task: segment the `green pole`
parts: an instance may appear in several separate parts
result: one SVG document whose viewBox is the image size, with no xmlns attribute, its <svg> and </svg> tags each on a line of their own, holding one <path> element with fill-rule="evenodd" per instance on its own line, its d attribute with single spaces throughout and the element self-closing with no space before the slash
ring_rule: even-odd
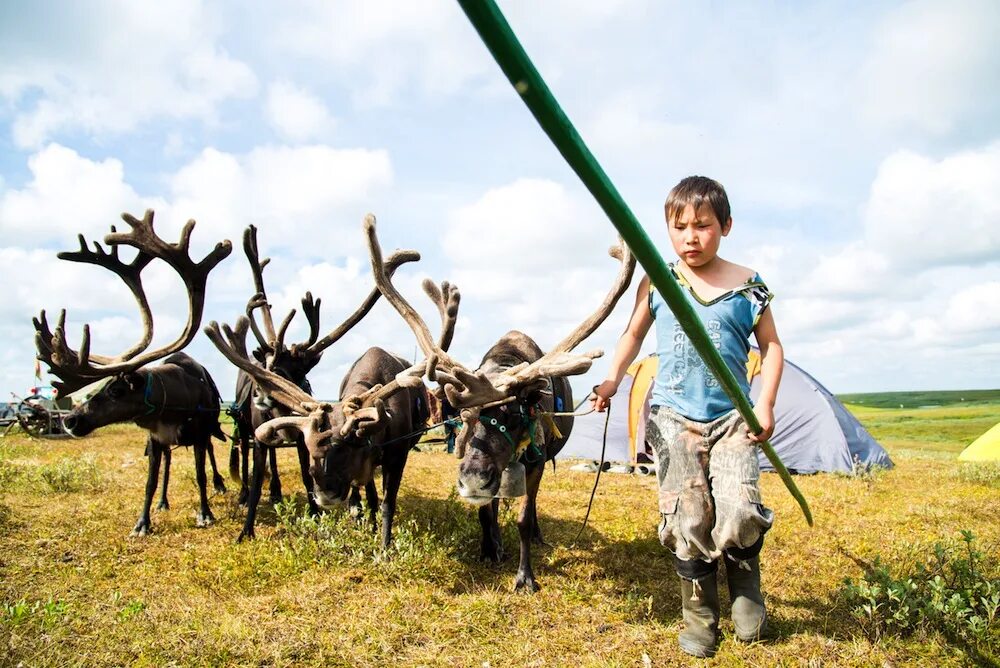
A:
<svg viewBox="0 0 1000 668">
<path fill-rule="evenodd" d="M 650 239 L 565 114 L 520 44 L 503 15 L 493 0 L 458 0 L 461 7 L 510 82 L 548 136 L 594 197 L 630 248 L 676 317 L 697 351 L 716 377 L 753 433 L 761 432 L 761 427 L 747 398 L 712 343 L 702 322 L 684 296 L 681 288 L 668 269 Z M 813 525 L 812 515 L 807 502 L 769 442 L 761 442 L 762 449 L 801 508 L 809 525 Z"/>
</svg>

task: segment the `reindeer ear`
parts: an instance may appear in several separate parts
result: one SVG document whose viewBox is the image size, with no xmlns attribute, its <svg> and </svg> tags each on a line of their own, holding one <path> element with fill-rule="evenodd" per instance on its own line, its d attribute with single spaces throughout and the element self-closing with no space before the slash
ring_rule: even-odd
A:
<svg viewBox="0 0 1000 668">
<path fill-rule="evenodd" d="M 548 378 L 541 378 L 530 382 L 519 388 L 517 392 L 520 403 L 528 405 L 533 405 L 539 402 L 544 394 L 552 392 L 550 383 Z"/>
<path fill-rule="evenodd" d="M 265 352 L 259 348 L 255 348 L 252 353 L 253 356 L 256 361 L 263 365 L 266 363 L 266 357 Z"/>
<path fill-rule="evenodd" d="M 145 383 L 145 378 L 140 374 L 136 372 L 130 372 L 123 374 L 123 378 L 130 390 L 135 391 L 141 389 Z"/>
</svg>

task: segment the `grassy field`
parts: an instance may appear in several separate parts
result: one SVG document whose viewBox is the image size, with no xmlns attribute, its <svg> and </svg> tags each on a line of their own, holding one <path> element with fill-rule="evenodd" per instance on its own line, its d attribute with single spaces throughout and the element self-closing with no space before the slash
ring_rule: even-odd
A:
<svg viewBox="0 0 1000 668">
<path fill-rule="evenodd" d="M 925 391 L 846 394 L 838 395 L 839 399 L 843 402 L 860 406 L 879 408 L 922 408 L 947 406 L 957 404 L 1000 404 L 1000 390 L 964 390 L 962 391 Z"/>
<path fill-rule="evenodd" d="M 776 475 L 763 476 L 764 495 L 778 518 L 762 553 L 764 585 L 774 637 L 752 646 L 736 642 L 727 618 L 718 655 L 707 662 L 690 659 L 678 651 L 679 587 L 669 557 L 657 542 L 654 481 L 648 477 L 604 475 L 584 538 L 574 545 L 593 479 L 562 464 L 543 479 L 539 514 L 549 547 L 535 550 L 535 572 L 543 590 L 534 596 L 512 593 L 516 557 L 496 566 L 478 562 L 479 527 L 472 510 L 454 497 L 455 459 L 441 452 L 414 452 L 404 478 L 394 547 L 383 555 L 370 529 L 342 517 L 304 518 L 301 486 L 289 452 L 282 455 L 283 486 L 292 498 L 276 509 L 262 503 L 256 542 L 234 544 L 243 516 L 231 492 L 210 499 L 218 523 L 207 529 L 195 529 L 196 491 L 191 453 L 175 451 L 170 510 L 153 514 L 153 534 L 141 540 L 128 537 L 141 503 L 146 472 L 141 433 L 135 427 L 112 427 L 82 441 L 0 438 L 0 666 L 126 665 L 527 666 L 956 666 L 989 663 L 992 647 L 972 649 L 933 630 L 874 639 L 851 613 L 845 597 L 844 578 L 858 579 L 876 557 L 893 569 L 930 553 L 935 542 L 958 542 L 961 530 L 971 530 L 985 558 L 979 577 L 1000 578 L 1000 469 L 960 467 L 953 455 L 1000 418 L 1000 402 L 927 409 L 852 407 L 898 464 L 892 471 L 855 478 L 822 474 L 797 479 L 814 512 L 817 527 L 809 529 Z M 504 539 L 508 552 L 517 554 L 513 507 L 504 512 Z"/>
</svg>

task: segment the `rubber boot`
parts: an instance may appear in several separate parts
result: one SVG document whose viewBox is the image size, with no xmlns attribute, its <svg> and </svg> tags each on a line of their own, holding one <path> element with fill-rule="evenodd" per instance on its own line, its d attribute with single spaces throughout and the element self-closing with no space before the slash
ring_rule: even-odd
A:
<svg viewBox="0 0 1000 668">
<path fill-rule="evenodd" d="M 732 619 L 734 623 L 736 636 L 742 641 L 751 642 L 759 640 L 767 630 L 767 616 L 760 585 L 760 576 L 759 557 L 755 556 L 745 560 L 735 559 L 728 555 L 725 560 L 726 566 L 726 577 L 732 603 Z"/>
<path fill-rule="evenodd" d="M 714 572 L 697 580 L 681 579 L 682 613 L 685 626 L 678 639 L 681 649 L 688 654 L 701 658 L 712 657 L 716 652 L 716 646 L 720 607 L 716 575 Z"/>
</svg>

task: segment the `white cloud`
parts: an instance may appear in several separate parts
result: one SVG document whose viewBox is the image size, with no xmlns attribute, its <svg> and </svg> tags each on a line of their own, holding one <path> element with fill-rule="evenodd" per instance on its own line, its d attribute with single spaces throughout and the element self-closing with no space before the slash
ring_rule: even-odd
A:
<svg viewBox="0 0 1000 668">
<path fill-rule="evenodd" d="M 279 48 L 288 53 L 321 61 L 333 65 L 331 76 L 346 75 L 351 81 L 350 93 L 356 104 L 363 107 L 386 105 L 395 101 L 403 91 L 415 89 L 423 94 L 435 95 L 455 92 L 493 65 L 457 5 L 430 0 L 418 0 L 402 3 L 383 0 L 364 2 L 329 2 L 318 0 L 301 0 L 284 7 L 276 23 L 275 40 Z"/>
<path fill-rule="evenodd" d="M 111 158 L 96 162 L 83 158 L 73 150 L 56 144 L 51 144 L 32 156 L 27 163 L 33 178 L 21 189 L 9 189 L 0 195 L 0 233 L 4 238 L 25 242 L 44 243 L 57 239 L 65 246 L 75 246 L 75 235 L 82 232 L 91 240 L 99 240 L 118 219 L 122 210 L 141 215 L 143 208 L 140 197 L 124 180 L 124 168 L 119 160 Z"/>
<path fill-rule="evenodd" d="M 868 248 L 862 242 L 852 242 L 834 254 L 813 255 L 814 268 L 808 272 L 795 288 L 797 293 L 818 296 L 849 296 L 858 299 L 880 298 L 886 284 L 891 278 L 888 259 L 881 252 Z"/>
<path fill-rule="evenodd" d="M 268 87 L 266 106 L 266 116 L 279 135 L 288 140 L 299 143 L 309 140 L 320 140 L 328 138 L 335 126 L 335 120 L 330 114 L 322 100 L 304 89 L 287 82 L 275 82 Z"/>
<path fill-rule="evenodd" d="M 857 106 L 864 116 L 881 127 L 896 131 L 902 128 L 914 128 L 934 134 L 942 134 L 955 129 L 958 124 L 971 118 L 995 118 L 1000 109 L 1000 64 L 996 49 L 996 35 L 1000 33 L 1000 4 L 990 0 L 967 0 L 943 2 L 932 0 L 921 0 L 902 4 L 886 13 L 872 38 L 873 50 L 860 70 L 862 94 Z"/>
<path fill-rule="evenodd" d="M 1000 259 L 1000 156 L 1000 141 L 979 150 L 958 153 L 938 161 L 907 151 L 899 151 L 885 159 L 880 166 L 863 213 L 867 243 L 901 266 L 976 264 Z"/>
<path fill-rule="evenodd" d="M 979 341 L 984 334 L 995 334 L 1000 331 L 1000 281 L 991 281 L 966 287 L 956 292 L 942 309 L 929 313 L 918 320 L 915 326 L 918 340 L 921 344 L 939 347 L 966 347 Z"/>
<path fill-rule="evenodd" d="M 22 7 L 20 21 L 0 30 L 0 40 L 6 45 L 0 64 L 0 95 L 18 107 L 11 130 L 16 144 L 23 148 L 38 147 L 58 133 L 79 129 L 91 135 L 122 135 L 155 118 L 214 120 L 217 106 L 228 99 L 255 95 L 258 81 L 250 68 L 220 48 L 221 21 L 198 0 L 154 5 L 140 5 L 114 0 L 80 6 L 65 6 L 58 11 Z"/>
<path fill-rule="evenodd" d="M 259 147 L 244 155 L 235 155 L 208 148 L 170 178 L 171 206 L 177 214 L 206 221 L 216 235 L 237 239 L 248 224 L 253 223 L 264 229 L 282 230 L 270 242 L 275 248 L 292 249 L 311 255 L 345 255 L 363 249 L 360 224 L 373 196 L 392 182 L 391 162 L 386 151 L 361 149 L 335 149 L 319 145 L 298 147 Z"/>
<path fill-rule="evenodd" d="M 442 247 L 452 267 L 448 277 L 463 293 L 462 309 L 472 324 L 467 339 L 456 339 L 456 354 L 469 365 L 476 365 L 487 348 L 509 329 L 517 329 L 531 336 L 544 350 L 558 342 L 595 310 L 607 293 L 620 265 L 604 252 L 615 240 L 615 233 L 596 209 L 584 206 L 578 197 L 552 181 L 524 179 L 487 191 L 473 203 L 457 208 L 450 216 Z M 581 344 L 580 351 L 601 347 L 608 351 L 623 327 L 633 303 L 631 292 L 622 298 L 618 308 L 593 338 Z"/>
</svg>

